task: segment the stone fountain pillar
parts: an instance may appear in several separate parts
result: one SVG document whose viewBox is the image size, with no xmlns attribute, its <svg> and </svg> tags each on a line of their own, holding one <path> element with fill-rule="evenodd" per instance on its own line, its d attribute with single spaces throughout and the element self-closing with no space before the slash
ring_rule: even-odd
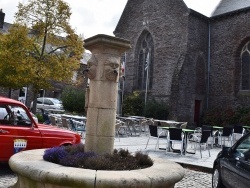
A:
<svg viewBox="0 0 250 188">
<path fill-rule="evenodd" d="M 91 151 L 95 152 L 99 154 L 108 153 L 112 153 L 114 148 L 115 125 L 116 117 L 117 100 L 118 86 L 118 82 L 120 74 L 121 67 L 120 66 L 120 58 L 123 53 L 130 48 L 130 42 L 126 40 L 106 35 L 100 34 L 87 39 L 85 41 L 84 47 L 92 52 L 92 56 L 88 62 L 88 77 L 90 80 L 89 86 L 89 90 L 86 95 L 87 99 L 86 101 L 87 113 L 87 123 L 86 128 L 85 147 L 85 151 Z"/>
</svg>

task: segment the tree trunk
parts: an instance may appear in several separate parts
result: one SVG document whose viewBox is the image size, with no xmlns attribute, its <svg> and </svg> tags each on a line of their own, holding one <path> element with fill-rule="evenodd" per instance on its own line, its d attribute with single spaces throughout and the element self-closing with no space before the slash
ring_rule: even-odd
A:
<svg viewBox="0 0 250 188">
<path fill-rule="evenodd" d="M 9 88 L 8 95 L 9 98 L 11 98 L 12 93 L 11 88 Z"/>
<path fill-rule="evenodd" d="M 33 114 L 36 114 L 37 104 L 37 96 L 38 92 L 37 91 L 33 91 L 33 105 L 31 110 Z"/>
</svg>

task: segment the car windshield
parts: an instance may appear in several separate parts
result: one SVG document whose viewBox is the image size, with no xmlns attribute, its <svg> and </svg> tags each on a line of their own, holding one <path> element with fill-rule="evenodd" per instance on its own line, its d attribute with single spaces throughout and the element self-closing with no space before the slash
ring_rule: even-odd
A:
<svg viewBox="0 0 250 188">
<path fill-rule="evenodd" d="M 23 108 L 20 106 L 16 105 L 4 104 L 0 104 L 0 124 L 9 125 L 31 126 L 31 120 L 28 115 L 24 108 Z"/>
<path fill-rule="evenodd" d="M 20 115 L 22 119 L 28 121 L 26 120 L 30 121 L 30 120 L 27 114 L 24 109 L 23 109 L 20 107 L 12 107 L 12 111 L 14 111 L 18 114 L 16 115 Z"/>
<path fill-rule="evenodd" d="M 250 147 L 250 133 L 249 136 L 244 139 L 238 146 L 236 149 L 237 152 L 240 153 L 241 156 L 244 156 L 248 151 L 249 153 Z"/>
<path fill-rule="evenodd" d="M 59 100 L 55 98 L 51 98 L 51 101 L 55 104 L 61 104 L 63 103 Z"/>
</svg>

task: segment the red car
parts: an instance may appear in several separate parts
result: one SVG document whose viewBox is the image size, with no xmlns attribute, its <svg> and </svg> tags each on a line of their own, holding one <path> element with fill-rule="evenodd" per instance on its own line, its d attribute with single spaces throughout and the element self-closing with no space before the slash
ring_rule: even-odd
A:
<svg viewBox="0 0 250 188">
<path fill-rule="evenodd" d="M 32 117 L 26 106 L 22 103 L 18 101 L 4 97 L 0 97 L 0 162 L 7 162 L 12 155 L 20 151 L 25 150 L 35 149 L 46 148 L 63 145 L 77 144 L 81 142 L 81 137 L 76 133 L 71 131 L 58 128 L 53 126 L 36 123 Z"/>
</svg>

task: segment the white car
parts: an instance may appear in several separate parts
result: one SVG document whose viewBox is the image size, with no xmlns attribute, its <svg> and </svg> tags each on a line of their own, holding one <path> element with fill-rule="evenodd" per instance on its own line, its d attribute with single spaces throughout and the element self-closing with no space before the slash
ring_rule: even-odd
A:
<svg viewBox="0 0 250 188">
<path fill-rule="evenodd" d="M 37 98 L 37 109 L 52 109 L 63 110 L 62 102 L 58 99 L 56 98 L 40 97 L 42 98 Z M 34 108 L 33 107 L 33 102 L 31 102 L 30 109 Z"/>
</svg>

